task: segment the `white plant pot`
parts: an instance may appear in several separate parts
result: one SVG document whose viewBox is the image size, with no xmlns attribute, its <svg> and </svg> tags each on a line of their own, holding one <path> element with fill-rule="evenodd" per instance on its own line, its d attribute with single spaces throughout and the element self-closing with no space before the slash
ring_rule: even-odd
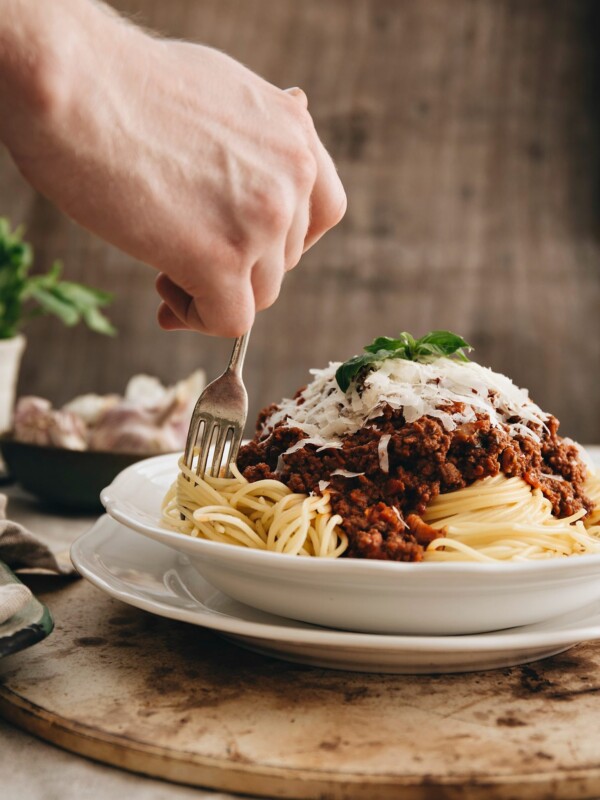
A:
<svg viewBox="0 0 600 800">
<path fill-rule="evenodd" d="M 19 369 L 22 355 L 26 345 L 26 340 L 24 336 L 18 335 L 9 339 L 0 339 L 0 433 L 4 432 L 11 427 Z"/>
</svg>

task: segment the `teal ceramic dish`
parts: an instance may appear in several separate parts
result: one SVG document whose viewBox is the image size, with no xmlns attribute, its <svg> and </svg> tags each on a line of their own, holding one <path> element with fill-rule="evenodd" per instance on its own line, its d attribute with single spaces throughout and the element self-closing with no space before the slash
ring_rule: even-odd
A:
<svg viewBox="0 0 600 800">
<path fill-rule="evenodd" d="M 54 624 L 51 614 L 45 605 L 32 596 L 29 602 L 15 615 L 0 625 L 0 657 L 20 651 L 46 638 L 53 631 Z M 0 561 L 0 586 L 21 582 L 4 563 Z"/>
</svg>

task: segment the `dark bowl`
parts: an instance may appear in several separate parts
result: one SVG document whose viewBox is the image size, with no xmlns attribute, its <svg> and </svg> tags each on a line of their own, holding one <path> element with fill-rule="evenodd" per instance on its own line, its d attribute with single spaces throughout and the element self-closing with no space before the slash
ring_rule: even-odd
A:
<svg viewBox="0 0 600 800">
<path fill-rule="evenodd" d="M 77 451 L 18 442 L 6 434 L 0 437 L 0 448 L 9 473 L 24 488 L 49 505 L 75 511 L 98 511 L 102 509 L 99 497 L 101 490 L 110 484 L 117 474 L 130 465 L 147 457 L 140 454 L 117 453 L 102 451 Z"/>
</svg>

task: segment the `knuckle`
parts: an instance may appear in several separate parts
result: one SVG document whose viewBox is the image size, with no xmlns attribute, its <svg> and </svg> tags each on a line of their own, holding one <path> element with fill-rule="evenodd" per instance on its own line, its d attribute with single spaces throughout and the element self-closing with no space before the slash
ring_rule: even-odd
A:
<svg viewBox="0 0 600 800">
<path fill-rule="evenodd" d="M 286 244 L 284 255 L 284 272 L 287 272 L 293 269 L 299 262 L 304 252 L 306 237 L 308 234 L 308 229 L 302 238 L 289 238 Z"/>
<path fill-rule="evenodd" d="M 293 251 L 286 255 L 284 268 L 285 272 L 290 271 L 296 267 L 300 261 L 304 251 L 304 247 L 300 246 Z"/>
<path fill-rule="evenodd" d="M 291 203 L 286 190 L 281 184 L 276 184 L 272 189 L 260 193 L 256 207 L 256 214 L 260 227 L 270 236 L 275 237 L 286 231 L 289 227 L 292 217 Z"/>
<path fill-rule="evenodd" d="M 241 281 L 246 278 L 251 267 L 252 249 L 250 237 L 240 232 L 236 234 L 230 234 L 226 241 L 218 248 L 218 252 L 213 255 L 213 263 L 225 270 L 227 274 L 233 278 Z"/>
<path fill-rule="evenodd" d="M 323 220 L 324 226 L 328 229 L 333 227 L 339 223 L 346 213 L 347 207 L 347 197 L 340 181 L 335 190 L 331 191 L 327 202 L 323 210 Z"/>
<path fill-rule="evenodd" d="M 308 100 L 303 90 L 296 87 L 293 91 L 283 91 L 282 98 L 288 113 L 297 121 L 306 124 L 306 120 L 311 118 L 308 109 Z"/>
<path fill-rule="evenodd" d="M 311 189 L 315 182 L 317 175 L 317 164 L 316 159 L 308 147 L 300 147 L 292 154 L 291 159 L 292 170 L 294 182 L 297 188 L 304 192 Z"/>
<path fill-rule="evenodd" d="M 333 214 L 333 223 L 334 225 L 339 223 L 345 215 L 347 208 L 347 196 L 344 189 L 340 186 L 340 192 L 338 202 L 337 210 Z"/>
<path fill-rule="evenodd" d="M 304 139 L 311 141 L 317 136 L 314 121 L 308 109 L 296 102 L 296 108 L 295 112 L 296 122 Z"/>
</svg>

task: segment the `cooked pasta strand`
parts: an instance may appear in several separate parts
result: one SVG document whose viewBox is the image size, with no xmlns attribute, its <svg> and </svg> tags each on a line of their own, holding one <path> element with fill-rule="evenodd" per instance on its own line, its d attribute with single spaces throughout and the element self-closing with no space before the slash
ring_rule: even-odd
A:
<svg viewBox="0 0 600 800">
<path fill-rule="evenodd" d="M 233 478 L 214 478 L 206 475 L 202 480 L 180 461 L 180 474 L 163 501 L 162 520 L 166 527 L 192 536 L 235 545 L 296 555 L 338 558 L 348 547 L 347 535 L 340 528 L 342 518 L 338 515 L 332 515 L 328 495 L 308 495 L 293 493 L 283 483 L 273 480 L 262 480 L 250 484 L 233 466 Z"/>
<path fill-rule="evenodd" d="M 425 561 L 455 561 L 460 560 L 497 561 L 541 559 L 600 552 L 600 525 L 596 524 L 598 505 L 586 519 L 584 510 L 560 519 L 552 515 L 552 505 L 539 489 L 534 489 L 520 478 L 508 478 L 501 474 L 486 478 L 458 491 L 438 496 L 430 504 L 423 516 L 424 521 L 437 529 L 445 529 L 447 535 L 431 542 L 424 555 Z M 586 489 L 593 500 L 595 491 L 600 501 L 600 481 L 594 472 L 589 476 Z"/>
<path fill-rule="evenodd" d="M 519 477 L 508 478 L 502 474 L 480 480 L 463 489 L 438 496 L 430 504 L 423 516 L 424 521 L 440 531 L 440 536 L 428 545 L 424 555 L 424 561 L 469 561 L 490 562 L 556 558 L 585 553 L 600 553 L 600 475 L 590 471 L 585 490 L 596 506 L 586 517 L 584 509 L 561 520 L 552 515 L 552 506 L 539 489 L 534 489 Z M 166 527 L 192 536 L 240 546 L 289 554 L 325 558 L 337 558 L 348 549 L 348 539 L 342 528 L 343 517 L 332 514 L 328 493 L 313 495 L 294 493 L 278 480 L 261 480 L 249 483 L 234 465 L 232 478 L 200 478 L 180 461 L 180 474 L 163 501 L 162 521 Z"/>
</svg>

